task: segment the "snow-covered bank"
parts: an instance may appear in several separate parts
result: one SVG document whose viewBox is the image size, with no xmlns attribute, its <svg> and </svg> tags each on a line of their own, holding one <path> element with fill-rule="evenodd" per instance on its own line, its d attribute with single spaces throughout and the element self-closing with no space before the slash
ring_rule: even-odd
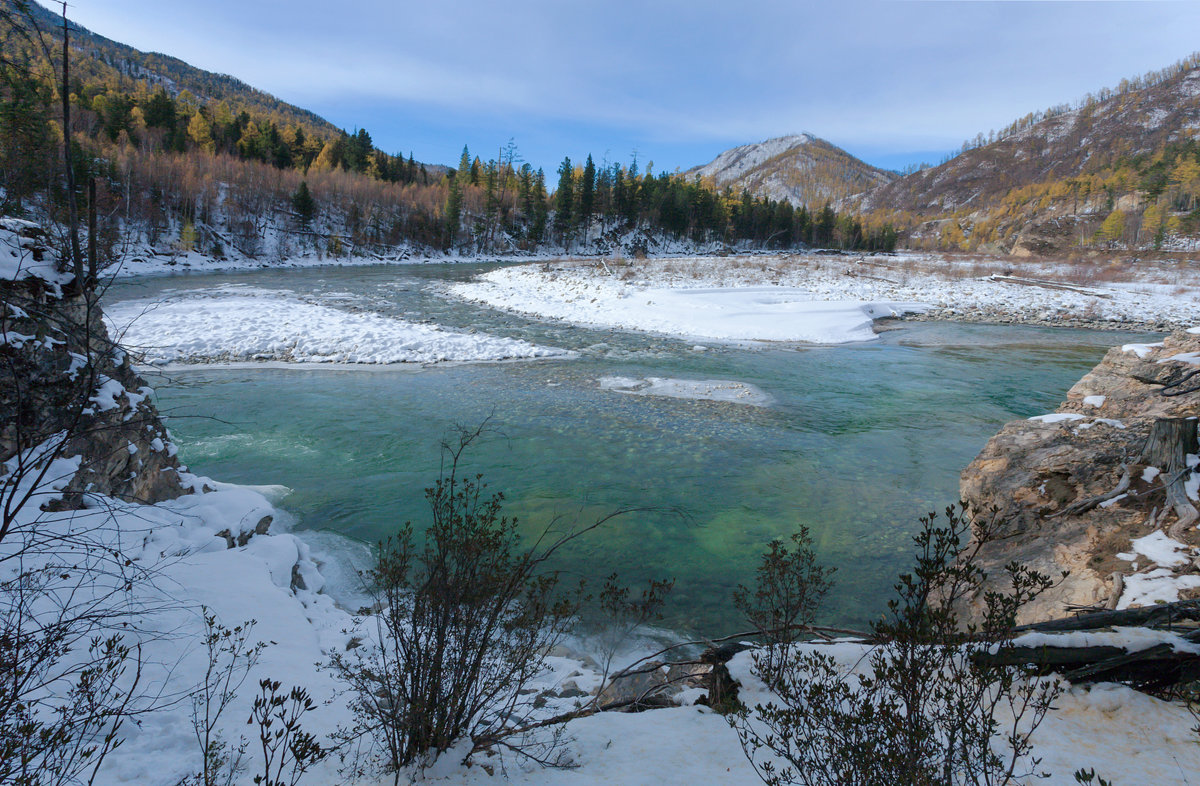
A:
<svg viewBox="0 0 1200 786">
<path fill-rule="evenodd" d="M 871 326 L 874 319 L 922 311 L 926 306 L 913 302 L 851 300 L 839 301 L 819 300 L 803 289 L 774 286 L 717 287 L 695 286 L 689 287 L 655 286 L 643 282 L 631 283 L 601 273 L 592 275 L 593 268 L 576 266 L 567 271 L 559 269 L 549 271 L 537 265 L 489 271 L 481 281 L 454 285 L 451 290 L 460 297 L 529 315 L 565 320 L 573 323 L 726 341 L 771 341 L 837 343 L 869 340 L 875 336 Z"/>
<path fill-rule="evenodd" d="M 304 301 L 290 292 L 239 287 L 223 287 L 178 295 L 159 301 L 123 301 L 107 308 L 109 329 L 148 363 L 278 361 L 314 363 L 389 364 L 564 357 L 567 352 L 522 341 L 483 334 L 461 333 L 366 312 L 352 312 Z"/>
<path fill-rule="evenodd" d="M 1049 281 L 1096 273 L 1051 263 L 1028 264 L 1017 272 L 1038 278 L 990 275 L 1000 261 L 970 260 L 915 254 L 873 257 L 844 255 L 796 254 L 752 257 L 705 257 L 609 262 L 581 261 L 507 268 L 490 272 L 476 282 L 455 285 L 452 291 L 460 297 L 520 313 L 578 323 L 729 340 L 750 339 L 827 342 L 869 340 L 871 319 L 914 312 L 925 318 L 1156 330 L 1191 325 L 1200 306 L 1200 274 L 1188 267 L 1130 267 L 1119 282 L 1090 281 L 1087 286 Z"/>
<path fill-rule="evenodd" d="M 287 516 L 259 491 L 186 475 L 183 481 L 198 492 L 150 507 L 90 495 L 86 510 L 49 513 L 30 508 L 26 524 L 36 518 L 40 532 L 82 531 L 99 546 L 115 548 L 136 567 L 140 579 L 131 586 L 129 605 L 142 610 L 144 684 L 161 697 L 178 700 L 202 679 L 205 667 L 203 608 L 228 628 L 255 619 L 251 640 L 269 643 L 222 719 L 220 729 L 231 743 L 252 732 L 244 723 L 261 677 L 305 687 L 318 705 L 304 720 L 306 729 L 322 740 L 353 721 L 348 697 L 331 673 L 316 666 L 358 641 L 369 642 L 374 630 L 370 621 L 356 627 L 349 613 L 333 603 L 328 582 L 338 566 L 324 561 L 346 553 L 323 536 L 287 533 Z M 549 786 L 608 783 L 632 784 L 759 783 L 726 721 L 706 707 L 683 706 L 633 714 L 605 713 L 569 723 L 567 748 L 575 770 L 551 770 L 509 758 L 503 764 L 511 781 Z M 1071 785 L 1076 768 L 1091 767 L 1117 783 L 1186 783 L 1185 773 L 1200 771 L 1200 754 L 1187 708 L 1113 685 L 1068 688 L 1035 736 L 1035 753 L 1052 777 L 1042 783 Z M 124 744 L 110 755 L 97 783 L 109 785 L 173 786 L 200 768 L 200 753 L 191 722 L 189 701 L 167 701 L 123 729 Z M 583 659 L 554 655 L 528 687 L 542 699 L 546 715 L 572 709 L 600 683 L 596 668 Z M 452 784 L 497 784 L 498 761 L 484 757 L 469 768 L 449 754 L 427 776 L 429 782 Z M 751 705 L 771 700 L 768 692 L 751 674 L 748 652 L 730 662 L 731 673 L 742 685 L 741 698 Z M 347 783 L 333 757 L 308 774 L 303 784 Z M 863 645 L 845 643 L 823 648 L 849 669 L 862 662 Z M 1143 649 L 1162 637 L 1124 637 L 1130 649 Z M 65 459 L 54 483 L 60 487 L 79 464 Z M 254 772 L 250 769 L 234 782 L 248 785 Z M 357 782 L 369 784 L 392 782 L 367 778 Z M 277 499 L 280 489 L 263 489 Z M 246 544 L 229 548 L 229 539 Z M 269 531 L 261 525 L 272 516 Z"/>
</svg>

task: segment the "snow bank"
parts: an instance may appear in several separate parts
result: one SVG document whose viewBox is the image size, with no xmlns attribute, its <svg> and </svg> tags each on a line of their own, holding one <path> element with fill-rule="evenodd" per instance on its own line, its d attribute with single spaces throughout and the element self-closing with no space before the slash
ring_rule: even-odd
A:
<svg viewBox="0 0 1200 786">
<path fill-rule="evenodd" d="M 74 278 L 71 274 L 57 272 L 56 266 L 57 258 L 47 249 L 42 250 L 43 258 L 40 262 L 35 259 L 35 248 L 45 245 L 29 235 L 43 231 L 38 224 L 20 219 L 5 217 L 0 219 L 0 279 L 9 280 L 19 280 L 32 277 L 42 279 L 56 289 Z"/>
<path fill-rule="evenodd" d="M 232 286 L 183 294 L 161 301 L 125 301 L 108 306 L 106 317 L 111 332 L 122 337 L 122 343 L 142 352 L 145 363 L 196 362 L 281 361 L 300 363 L 357 363 L 366 364 L 423 363 L 557 357 L 567 356 L 566 351 L 484 334 L 460 333 L 367 312 L 353 312 L 305 301 L 288 292 Z"/>
<path fill-rule="evenodd" d="M 1074 784 L 1073 772 L 1080 768 L 1092 769 L 1115 784 L 1172 784 L 1188 782 L 1183 774 L 1195 772 L 1200 768 L 1200 746 L 1192 729 L 1194 721 L 1183 703 L 1162 701 L 1117 684 L 1068 686 L 1032 737 L 1033 755 L 1041 759 L 1038 771 L 1051 774 L 1047 780 L 1029 778 L 1020 783 L 1045 783 L 1057 786 Z M 743 684 L 740 698 L 750 706 L 771 700 L 771 695 L 751 673 L 751 652 L 742 652 L 728 663 L 732 676 Z M 833 656 L 847 673 L 863 667 L 866 645 L 841 643 L 820 647 L 820 651 Z M 1131 651 L 1153 645 L 1150 640 L 1164 637 L 1157 632 L 1118 632 L 1102 643 L 1126 643 Z M 733 783 L 727 774 L 721 773 L 717 780 Z M 1012 722 L 1001 718 L 1001 733 Z"/>
<path fill-rule="evenodd" d="M 130 608 L 139 608 L 138 626 L 150 634 L 143 643 L 144 684 L 161 696 L 179 698 L 199 682 L 207 662 L 200 641 L 204 631 L 202 607 L 229 627 L 255 619 L 251 640 L 269 644 L 219 724 L 229 740 L 251 732 L 244 724 L 260 677 L 306 687 L 318 705 L 304 726 L 322 739 L 354 719 L 332 673 L 314 666 L 349 646 L 352 636 L 367 642 L 376 634 L 369 620 L 358 624 L 324 592 L 327 582 L 317 565 L 346 555 L 327 535 L 310 539 L 280 531 L 286 518 L 260 491 L 185 475 L 184 482 L 198 492 L 150 507 L 91 495 L 85 510 L 48 513 L 31 506 L 22 514 L 24 531 L 35 522 L 42 536 L 70 532 L 128 556 L 141 578 L 133 586 Z M 703 707 L 683 706 L 635 714 L 607 713 L 572 722 L 567 728 L 572 770 L 544 770 L 506 757 L 502 765 L 513 781 L 546 786 L 599 783 L 645 784 L 688 783 L 756 784 L 760 782 L 743 755 L 736 736 L 722 717 Z M 1187 709 L 1118 686 L 1069 687 L 1034 737 L 1035 751 L 1054 784 L 1070 784 L 1076 767 L 1091 767 L 1118 783 L 1174 783 L 1180 771 L 1200 772 L 1200 753 Z M 200 755 L 190 719 L 188 700 L 172 701 L 123 728 L 124 743 L 111 754 L 96 783 L 172 786 L 199 769 Z M 550 715 L 577 706 L 570 689 L 592 690 L 600 675 L 582 660 L 554 655 L 529 686 L 547 701 L 542 711 Z M 1025 643 L 1114 643 L 1134 651 L 1178 636 L 1150 630 L 1066 635 L 1030 634 Z M 496 784 L 496 776 L 447 755 L 425 779 L 425 783 Z M 750 653 L 741 653 L 729 665 L 743 686 L 742 698 L 751 705 L 771 699 L 762 684 L 750 675 Z M 864 645 L 843 642 L 822 648 L 850 669 L 863 662 Z M 60 459 L 44 495 L 54 497 L 79 467 L 78 460 Z M 344 782 L 335 757 L 319 765 L 303 782 L 316 784 Z M 244 547 L 228 548 L 227 534 L 252 534 L 267 515 L 276 518 L 271 533 L 254 535 Z M 272 487 L 260 490 L 277 499 L 286 490 Z M 236 781 L 249 784 L 253 769 Z M 494 769 L 502 762 L 482 759 Z M 0 560 L 3 572 L 13 566 Z"/>
<path fill-rule="evenodd" d="M 938 319 L 1044 324 L 1109 325 L 1119 328 L 1164 329 L 1194 325 L 1200 294 L 1200 276 L 1147 266 L 1128 271 L 1129 281 L 1071 289 L 1024 286 L 978 274 L 993 264 L 985 260 L 908 252 L 891 255 L 792 254 L 718 257 L 656 258 L 628 263 L 616 260 L 528 265 L 487 275 L 481 281 L 456 287 L 454 292 L 466 298 L 523 313 L 581 323 L 691 335 L 695 330 L 694 319 L 673 327 L 668 301 L 654 295 L 658 290 L 727 289 L 747 290 L 769 284 L 772 291 L 799 290 L 796 301 L 827 302 L 830 308 L 875 304 L 885 307 L 870 317 L 887 316 L 889 310 L 902 311 L 921 303 Z M 1052 261 L 1011 263 L 1018 265 L 1022 277 L 1071 280 L 1077 270 Z M 820 329 L 816 337 L 792 336 L 782 340 L 831 341 Z M 1128 345 L 1127 351 L 1146 352 L 1149 345 Z M 654 303 L 641 314 L 633 307 Z M 678 303 L 685 309 L 697 306 L 685 301 Z M 870 337 L 863 331 L 853 341 Z"/>
<path fill-rule="evenodd" d="M 532 316 L 557 319 L 579 324 L 728 341 L 782 341 L 832 344 L 872 340 L 875 335 L 871 325 L 875 319 L 920 311 L 926 307 L 919 303 L 819 299 L 807 290 L 783 286 L 697 287 L 650 286 L 630 284 L 615 279 L 574 274 L 551 274 L 531 265 L 490 271 L 478 282 L 455 284 L 450 290 L 460 297 Z"/>
</svg>

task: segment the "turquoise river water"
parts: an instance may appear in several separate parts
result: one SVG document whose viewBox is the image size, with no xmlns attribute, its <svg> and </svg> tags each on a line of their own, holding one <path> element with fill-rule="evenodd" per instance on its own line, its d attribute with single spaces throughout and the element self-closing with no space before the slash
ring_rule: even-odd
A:
<svg viewBox="0 0 1200 786">
<path fill-rule="evenodd" d="M 714 634 L 738 624 L 729 599 L 733 586 L 748 581 L 764 545 L 805 523 L 813 534 L 820 557 L 838 569 L 825 620 L 859 626 L 882 609 L 896 575 L 907 565 L 917 518 L 957 500 L 958 474 L 1005 421 L 1050 411 L 1111 345 L 1146 337 L 1093 331 L 939 323 L 903 323 L 871 343 L 835 346 L 780 345 L 695 347 L 696 342 L 530 320 L 455 300 L 444 293 L 445 284 L 487 269 L 477 264 L 283 270 L 148 278 L 119 282 L 106 296 L 110 302 L 230 284 L 294 291 L 321 303 L 513 337 L 578 351 L 575 359 L 443 366 L 330 369 L 317 366 L 229 368 L 197 366 L 148 375 L 190 469 L 233 483 L 285 485 L 293 491 L 279 503 L 295 517 L 298 530 L 329 530 L 370 544 L 410 519 L 419 528 L 426 516 L 422 490 L 438 476 L 439 443 L 453 423 L 476 424 L 489 417 L 496 430 L 470 451 L 467 464 L 506 496 L 506 508 L 532 532 L 557 515 L 585 522 L 621 506 L 684 510 L 636 513 L 617 519 L 563 554 L 559 567 L 572 577 L 601 578 L 616 570 L 629 581 L 672 576 L 677 579 L 664 622 L 674 629 Z M 736 380 L 758 386 L 774 399 L 769 407 L 627 395 L 599 388 L 601 376 Z"/>
</svg>

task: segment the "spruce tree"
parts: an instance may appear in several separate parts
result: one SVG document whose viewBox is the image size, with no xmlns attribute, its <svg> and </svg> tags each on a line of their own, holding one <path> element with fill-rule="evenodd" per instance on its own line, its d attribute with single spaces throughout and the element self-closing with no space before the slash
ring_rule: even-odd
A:
<svg viewBox="0 0 1200 786">
<path fill-rule="evenodd" d="M 310 225 L 316 210 L 316 206 L 315 201 L 311 194 L 306 181 L 302 181 L 296 191 L 292 196 L 291 200 L 293 208 L 301 226 L 306 228 Z"/>
<path fill-rule="evenodd" d="M 470 172 L 471 160 L 467 144 L 464 145 L 456 173 L 455 179 L 460 189 L 464 187 L 470 183 Z"/>
<path fill-rule="evenodd" d="M 594 207 L 594 202 L 596 171 L 592 157 L 589 153 L 585 164 L 582 181 L 579 187 L 580 194 L 579 207 L 579 223 L 583 229 L 585 242 L 588 235 L 590 222 Z"/>
<path fill-rule="evenodd" d="M 548 218 L 548 197 L 545 185 L 545 173 L 540 167 L 536 174 L 533 191 L 533 225 L 531 231 L 531 236 L 535 242 L 540 242 L 544 239 Z"/>
<path fill-rule="evenodd" d="M 569 157 L 565 157 L 558 170 L 559 180 L 555 196 L 555 212 L 554 225 L 561 238 L 564 248 L 569 247 L 570 231 L 572 224 L 572 211 L 574 199 L 574 177 L 573 168 Z"/>
</svg>

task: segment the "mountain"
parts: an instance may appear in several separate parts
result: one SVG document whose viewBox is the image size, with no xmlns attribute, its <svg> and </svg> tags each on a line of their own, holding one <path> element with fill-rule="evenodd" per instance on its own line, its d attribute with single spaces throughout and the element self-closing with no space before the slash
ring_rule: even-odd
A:
<svg viewBox="0 0 1200 786">
<path fill-rule="evenodd" d="M 1186 138 L 1200 128 L 1200 63 L 1189 61 L 1137 80 L 1124 82 L 1118 90 L 1106 90 L 1070 108 L 1063 106 L 1027 117 L 1007 128 L 996 141 L 967 150 L 942 165 L 914 173 L 873 189 L 863 201 L 866 206 L 935 213 L 966 207 L 980 207 L 1018 187 L 1095 172 L 1124 159 L 1153 153 L 1168 143 Z"/>
<path fill-rule="evenodd" d="M 141 83 L 151 90 L 161 87 L 174 97 L 186 90 L 205 103 L 225 100 L 254 114 L 273 118 L 282 125 L 295 124 L 326 137 L 339 133 L 339 129 L 313 112 L 294 106 L 228 75 L 204 71 L 174 57 L 155 52 L 144 52 L 92 32 L 72 22 L 70 26 L 73 48 L 85 56 L 72 65 L 85 79 L 90 71 L 106 71 L 103 76 Z M 30 9 L 41 31 L 61 42 L 61 17 L 36 3 L 30 3 Z"/>
<path fill-rule="evenodd" d="M 770 139 L 763 142 L 744 145 L 725 151 L 708 164 L 690 169 L 684 174 L 710 181 L 720 190 L 730 186 L 736 193 L 746 189 L 753 195 L 815 208 L 890 182 L 898 176 L 894 173 L 875 168 L 824 140 L 803 133 Z"/>
<path fill-rule="evenodd" d="M 332 123 L 312 111 L 288 103 L 229 75 L 205 71 L 175 57 L 156 52 L 145 52 L 103 36 L 70 22 L 72 47 L 75 52 L 72 64 L 73 81 L 86 86 L 101 85 L 105 91 L 133 97 L 135 103 L 142 103 L 144 98 L 161 89 L 174 99 L 185 98 L 181 103 L 213 108 L 223 104 L 234 115 L 244 113 L 258 125 L 274 124 L 281 132 L 289 128 L 300 129 L 309 139 L 327 141 L 340 137 L 344 132 Z M 34 2 L 28 5 L 33 19 L 55 48 L 61 44 L 62 18 L 54 12 Z M 447 171 L 447 166 L 423 164 L 430 178 L 438 178 Z M 12 37 L 5 34 L 6 46 Z"/>
<path fill-rule="evenodd" d="M 1200 181 L 1200 53 L 1167 68 L 1103 90 L 1072 105 L 1063 105 L 1025 116 L 997 134 L 981 135 L 951 160 L 878 186 L 850 202 L 857 210 L 887 216 L 911 228 L 915 245 L 930 245 L 1024 253 L 1055 253 L 1074 248 L 1171 246 L 1171 235 L 1181 239 L 1200 233 L 1200 217 L 1193 213 Z"/>
</svg>

